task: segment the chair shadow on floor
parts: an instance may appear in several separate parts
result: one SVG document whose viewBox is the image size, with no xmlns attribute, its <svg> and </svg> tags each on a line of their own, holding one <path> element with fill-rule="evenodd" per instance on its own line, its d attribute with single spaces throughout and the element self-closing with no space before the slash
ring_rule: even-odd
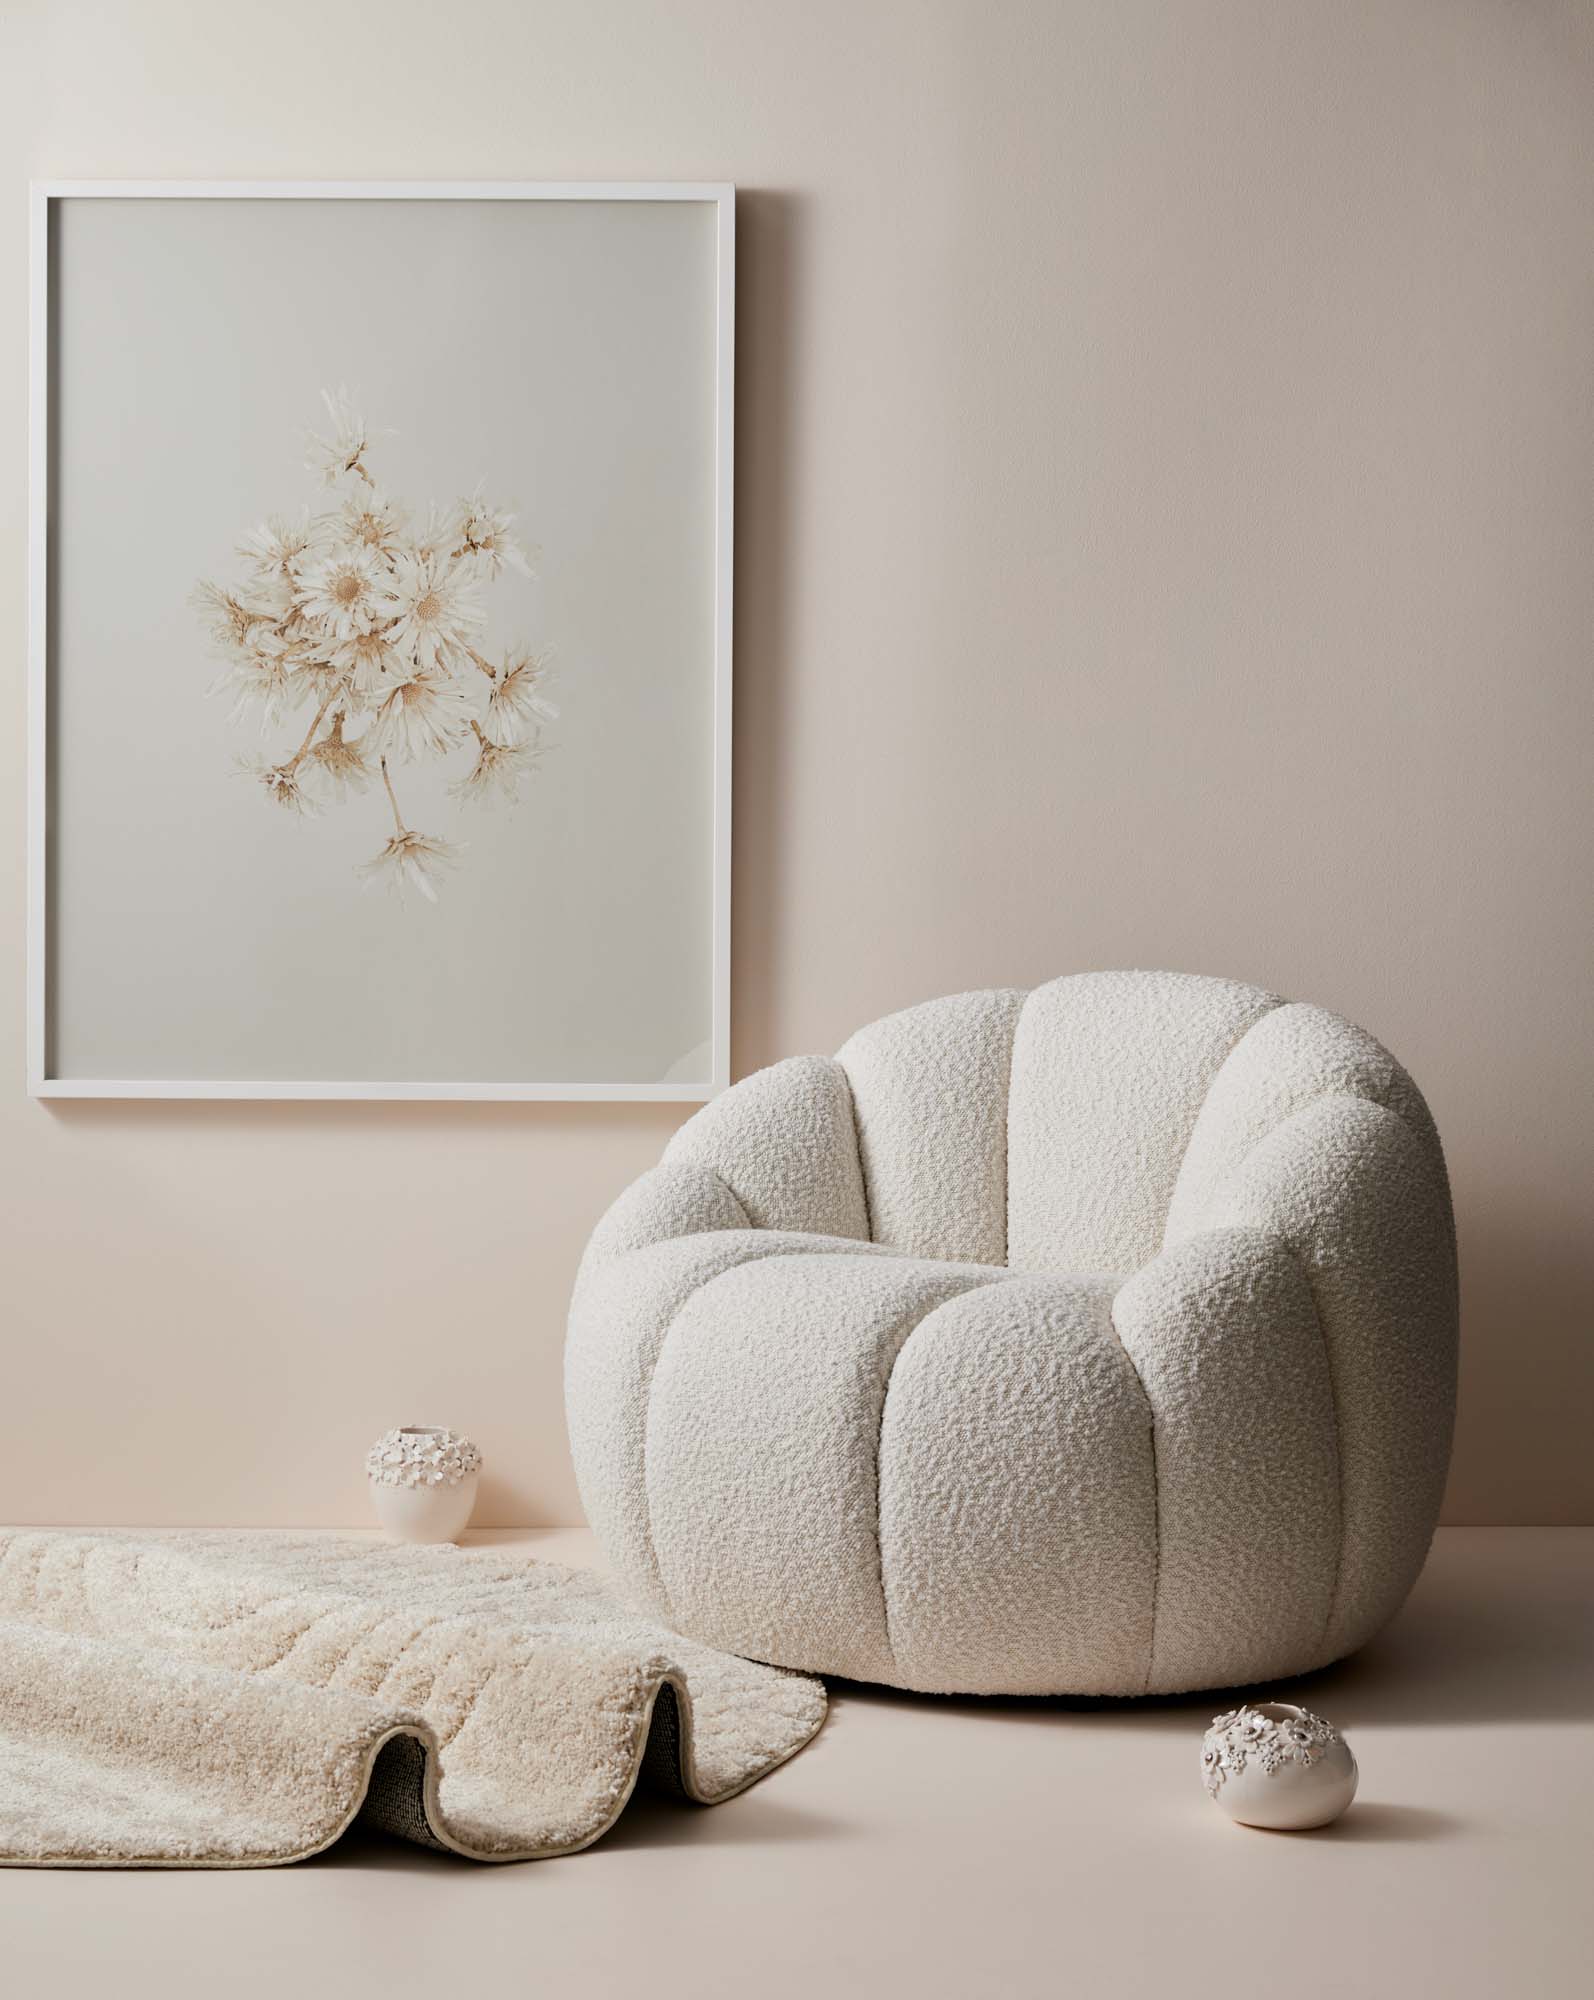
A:
<svg viewBox="0 0 1594 2000">
<path fill-rule="evenodd" d="M 1326 1713 L 1348 1732 L 1385 1725 L 1407 1727 L 1572 1722 L 1594 1720 L 1594 1535 L 1584 1530 L 1518 1531 L 1454 1530 L 1437 1545 L 1409 1601 L 1385 1631 L 1360 1652 L 1321 1671 L 1247 1688 L 1215 1689 L 1171 1697 L 1109 1699 L 916 1695 L 847 1681 L 831 1681 L 833 1730 L 853 1710 L 881 1704 L 940 1704 L 958 1713 L 1027 1726 L 1164 1732 L 1194 1737 L 1212 1715 L 1244 1700 L 1277 1697 Z M 1268 1836 L 1280 1839 L 1396 1844 L 1443 1840 L 1467 1830 L 1456 1816 L 1430 1808 L 1363 1798 L 1345 1818 L 1325 1828 Z"/>
<path fill-rule="evenodd" d="M 1587 1530 L 1452 1530 L 1435 1549 L 1405 1608 L 1366 1648 L 1322 1670 L 1250 1688 L 1214 1689 L 1179 1696 L 1123 1699 L 916 1696 L 856 1683 L 832 1682 L 832 1694 L 843 1702 L 942 1701 L 971 1713 L 996 1711 L 1050 1726 L 1082 1719 L 1128 1728 L 1188 1731 L 1196 1720 L 1268 1693 L 1325 1711 L 1346 1727 L 1391 1724 L 1407 1726 L 1594 1720 L 1594 1537 Z"/>
</svg>

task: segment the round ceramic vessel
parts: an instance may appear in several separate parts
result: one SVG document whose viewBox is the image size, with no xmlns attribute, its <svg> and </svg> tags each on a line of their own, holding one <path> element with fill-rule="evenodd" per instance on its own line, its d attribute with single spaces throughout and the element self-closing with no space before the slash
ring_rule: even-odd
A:
<svg viewBox="0 0 1594 2000">
<path fill-rule="evenodd" d="M 1203 1783 L 1214 1802 L 1237 1823 L 1279 1830 L 1299 1830 L 1326 1825 L 1341 1816 L 1356 1795 L 1359 1769 L 1348 1745 L 1333 1725 L 1303 1708 L 1287 1703 L 1268 1702 L 1246 1706 L 1216 1718 L 1205 1734 L 1202 1747 Z"/>
<path fill-rule="evenodd" d="M 476 1497 L 482 1456 L 472 1441 L 440 1427 L 404 1427 L 388 1432 L 371 1447 L 366 1463 L 373 1503 L 384 1528 L 393 1538 L 410 1543 L 446 1543 L 455 1541 L 468 1524 Z"/>
</svg>

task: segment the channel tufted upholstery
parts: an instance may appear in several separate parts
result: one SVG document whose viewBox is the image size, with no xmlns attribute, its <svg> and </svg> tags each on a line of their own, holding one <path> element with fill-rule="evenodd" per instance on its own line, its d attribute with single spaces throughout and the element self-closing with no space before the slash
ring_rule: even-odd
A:
<svg viewBox="0 0 1594 2000">
<path fill-rule="evenodd" d="M 1361 1645 L 1398 1608 L 1421 1567 L 1438 1510 L 1452 1432 L 1457 1326 L 1454 1238 L 1443 1153 L 1422 1097 L 1394 1059 L 1365 1032 L 1320 1009 L 1222 980 L 1163 973 L 1101 973 L 929 1002 L 864 1028 L 833 1059 L 798 1057 L 754 1074 L 703 1108 L 598 1225 L 579 1272 L 567 1351 L 567 1407 L 577 1470 L 591 1524 L 620 1575 L 657 1616 L 694 1639 L 776 1664 L 930 1691 L 1138 1695 L 1253 1682 L 1315 1668 Z"/>
</svg>

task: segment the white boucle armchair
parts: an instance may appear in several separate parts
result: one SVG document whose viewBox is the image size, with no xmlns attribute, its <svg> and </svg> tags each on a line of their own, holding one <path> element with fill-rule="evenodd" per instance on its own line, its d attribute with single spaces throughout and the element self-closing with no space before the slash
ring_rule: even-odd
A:
<svg viewBox="0 0 1594 2000">
<path fill-rule="evenodd" d="M 1457 1319 L 1454 1235 L 1442 1150 L 1423 1099 L 1400 1065 L 1368 1034 L 1325 1011 L 1217 978 L 1108 972 L 933 1001 L 875 1023 L 830 1058 L 794 1058 L 752 1075 L 698 1112 L 596 1228 L 577 1279 L 567 1354 L 567 1412 L 583 1504 L 622 1580 L 665 1622 L 692 1638 L 767 1662 L 927 1691 L 1127 1695 L 1251 1683 L 1315 1668 L 1363 1644 L 1399 1606 L 1421 1568 L 1439 1507 L 1453 1422 Z"/>
</svg>

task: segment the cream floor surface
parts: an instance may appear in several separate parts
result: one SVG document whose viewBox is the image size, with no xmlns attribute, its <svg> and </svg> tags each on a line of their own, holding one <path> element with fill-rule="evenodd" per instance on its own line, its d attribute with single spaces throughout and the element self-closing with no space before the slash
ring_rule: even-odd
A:
<svg viewBox="0 0 1594 2000">
<path fill-rule="evenodd" d="M 355 1839 L 308 1864 L 260 1873 L 0 1873 L 0 1960 L 7 1992 L 31 1996 L 395 1996 L 434 1992 L 787 2000 L 788 1995 L 1213 1997 L 1435 1994 L 1550 2000 L 1589 1994 L 1594 1941 L 1594 1530 L 1443 1530 L 1417 1593 L 1394 1627 L 1359 1659 L 1295 1685 L 1351 1735 L 1363 1769 L 1360 1801 L 1336 1831 L 1274 1836 L 1232 1828 L 1205 1801 L 1194 1766 L 1209 1699 L 1149 1705 L 927 1699 L 840 1686 L 817 1744 L 747 1796 L 711 1810 L 640 1801 L 601 1845 L 573 1858 L 494 1869 L 376 1840 Z M 483 1536 L 565 1561 L 596 1561 L 589 1538 L 575 1530 Z"/>
</svg>

